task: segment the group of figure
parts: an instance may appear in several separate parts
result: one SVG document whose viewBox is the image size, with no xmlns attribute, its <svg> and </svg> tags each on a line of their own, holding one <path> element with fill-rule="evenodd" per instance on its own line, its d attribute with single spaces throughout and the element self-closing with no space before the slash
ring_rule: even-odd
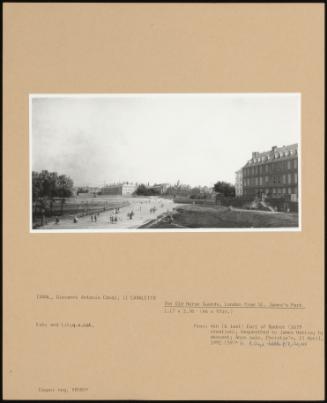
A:
<svg viewBox="0 0 327 403">
<path fill-rule="evenodd" d="M 91 221 L 93 222 L 97 222 L 97 214 L 93 214 L 95 215 L 91 215 Z"/>
<path fill-rule="evenodd" d="M 113 214 L 109 216 L 109 221 L 111 224 L 116 223 L 120 220 L 122 219 L 120 218 L 119 217 L 120 209 L 119 207 L 114 209 Z M 127 213 L 127 216 L 131 221 L 136 213 L 132 210 Z M 150 202 L 152 201 L 149 200 L 145 201 L 141 201 L 139 204 L 138 210 L 141 212 L 142 209 L 141 204 L 146 203 L 152 203 Z M 91 215 L 91 221 L 93 222 L 97 222 L 97 216 L 100 214 L 98 213 Z M 157 207 L 156 206 L 152 206 L 149 210 L 151 214 L 156 212 L 157 211 Z M 78 220 L 77 216 L 73 216 L 73 222 L 77 224 Z M 59 225 L 59 219 L 57 216 L 55 221 L 57 225 L 58 223 Z M 164 203 L 160 203 L 160 207 L 162 208 L 164 207 Z M 168 221 L 172 222 L 172 217 L 170 216 Z"/>
<path fill-rule="evenodd" d="M 115 208 L 114 211 L 114 215 L 110 215 L 109 219 L 110 223 L 117 223 L 118 221 L 118 215 L 120 211 L 120 210 L 119 206 L 118 208 Z"/>
<path fill-rule="evenodd" d="M 112 215 L 109 217 L 110 223 L 115 223 L 119 220 L 118 219 L 117 215 Z"/>
</svg>

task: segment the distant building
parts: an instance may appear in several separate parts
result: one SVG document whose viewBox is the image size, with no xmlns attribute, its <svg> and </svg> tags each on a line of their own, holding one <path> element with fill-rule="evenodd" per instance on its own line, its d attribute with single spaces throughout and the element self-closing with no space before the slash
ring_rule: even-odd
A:
<svg viewBox="0 0 327 403">
<path fill-rule="evenodd" d="M 241 169 L 237 171 L 236 170 L 235 177 L 235 193 L 236 197 L 242 196 L 243 194 L 243 170 Z"/>
<path fill-rule="evenodd" d="M 153 189 L 157 191 L 161 194 L 165 193 L 170 185 L 167 183 L 164 183 L 160 184 L 155 184 L 152 186 L 152 190 Z"/>
<path fill-rule="evenodd" d="M 129 196 L 133 194 L 137 187 L 137 184 L 130 183 L 126 182 L 126 183 L 113 184 L 104 186 L 101 190 L 101 194 L 104 195 L 116 195 Z"/>
<path fill-rule="evenodd" d="M 85 186 L 81 186 L 77 188 L 76 189 L 76 194 L 95 194 L 99 192 L 100 190 L 100 188 L 98 187 Z"/>
<path fill-rule="evenodd" d="M 252 196 L 257 196 L 284 197 L 291 201 L 298 201 L 298 144 L 279 147 L 275 146 L 270 150 L 265 152 L 253 152 L 251 158 L 242 169 L 243 183 L 243 195 Z"/>
<path fill-rule="evenodd" d="M 90 193 L 98 193 L 100 190 L 100 188 L 98 187 L 88 187 L 89 194 Z"/>
</svg>

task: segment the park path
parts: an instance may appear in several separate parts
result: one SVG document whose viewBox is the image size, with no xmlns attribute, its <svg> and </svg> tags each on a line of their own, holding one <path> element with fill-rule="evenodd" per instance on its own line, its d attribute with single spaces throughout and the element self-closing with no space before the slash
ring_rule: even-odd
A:
<svg viewBox="0 0 327 403">
<path fill-rule="evenodd" d="M 121 207 L 118 214 L 115 214 L 114 209 L 97 214 L 97 222 L 91 220 L 91 215 L 78 218 L 78 222 L 74 223 L 72 218 L 67 218 L 60 220 L 58 224 L 53 223 L 49 223 L 38 229 L 43 230 L 87 229 L 108 229 L 112 230 L 127 229 L 135 229 L 159 216 L 159 215 L 173 210 L 176 205 L 172 200 L 168 199 L 150 197 L 141 199 L 135 198 L 128 199 L 130 205 L 125 207 Z M 110 216 L 117 216 L 117 222 L 110 222 Z M 132 210 L 134 214 L 131 220 L 128 215 Z M 151 213 L 151 209 L 155 209 L 155 211 Z"/>
</svg>

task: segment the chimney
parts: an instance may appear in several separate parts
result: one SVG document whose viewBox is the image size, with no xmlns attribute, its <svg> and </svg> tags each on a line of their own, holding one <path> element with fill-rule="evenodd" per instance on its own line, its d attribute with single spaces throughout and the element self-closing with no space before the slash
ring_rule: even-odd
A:
<svg viewBox="0 0 327 403">
<path fill-rule="evenodd" d="M 252 158 L 256 158 L 258 156 L 259 152 L 252 152 Z"/>
<path fill-rule="evenodd" d="M 272 151 L 275 151 L 277 148 L 277 146 L 273 146 L 272 149 Z"/>
</svg>

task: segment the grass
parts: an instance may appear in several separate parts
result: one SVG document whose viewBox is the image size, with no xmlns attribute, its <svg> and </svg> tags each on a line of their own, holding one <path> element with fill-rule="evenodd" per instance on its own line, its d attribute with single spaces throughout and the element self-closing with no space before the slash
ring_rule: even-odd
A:
<svg viewBox="0 0 327 403">
<path fill-rule="evenodd" d="M 261 211 L 237 210 L 232 210 L 227 207 L 217 206 L 211 207 L 207 206 L 189 205 L 185 205 L 180 207 L 175 208 L 173 215 L 173 222 L 169 224 L 167 219 L 164 218 L 158 222 L 151 224 L 148 228 L 208 228 L 273 228 L 298 227 L 298 214 L 292 213 L 277 213 Z"/>
</svg>

